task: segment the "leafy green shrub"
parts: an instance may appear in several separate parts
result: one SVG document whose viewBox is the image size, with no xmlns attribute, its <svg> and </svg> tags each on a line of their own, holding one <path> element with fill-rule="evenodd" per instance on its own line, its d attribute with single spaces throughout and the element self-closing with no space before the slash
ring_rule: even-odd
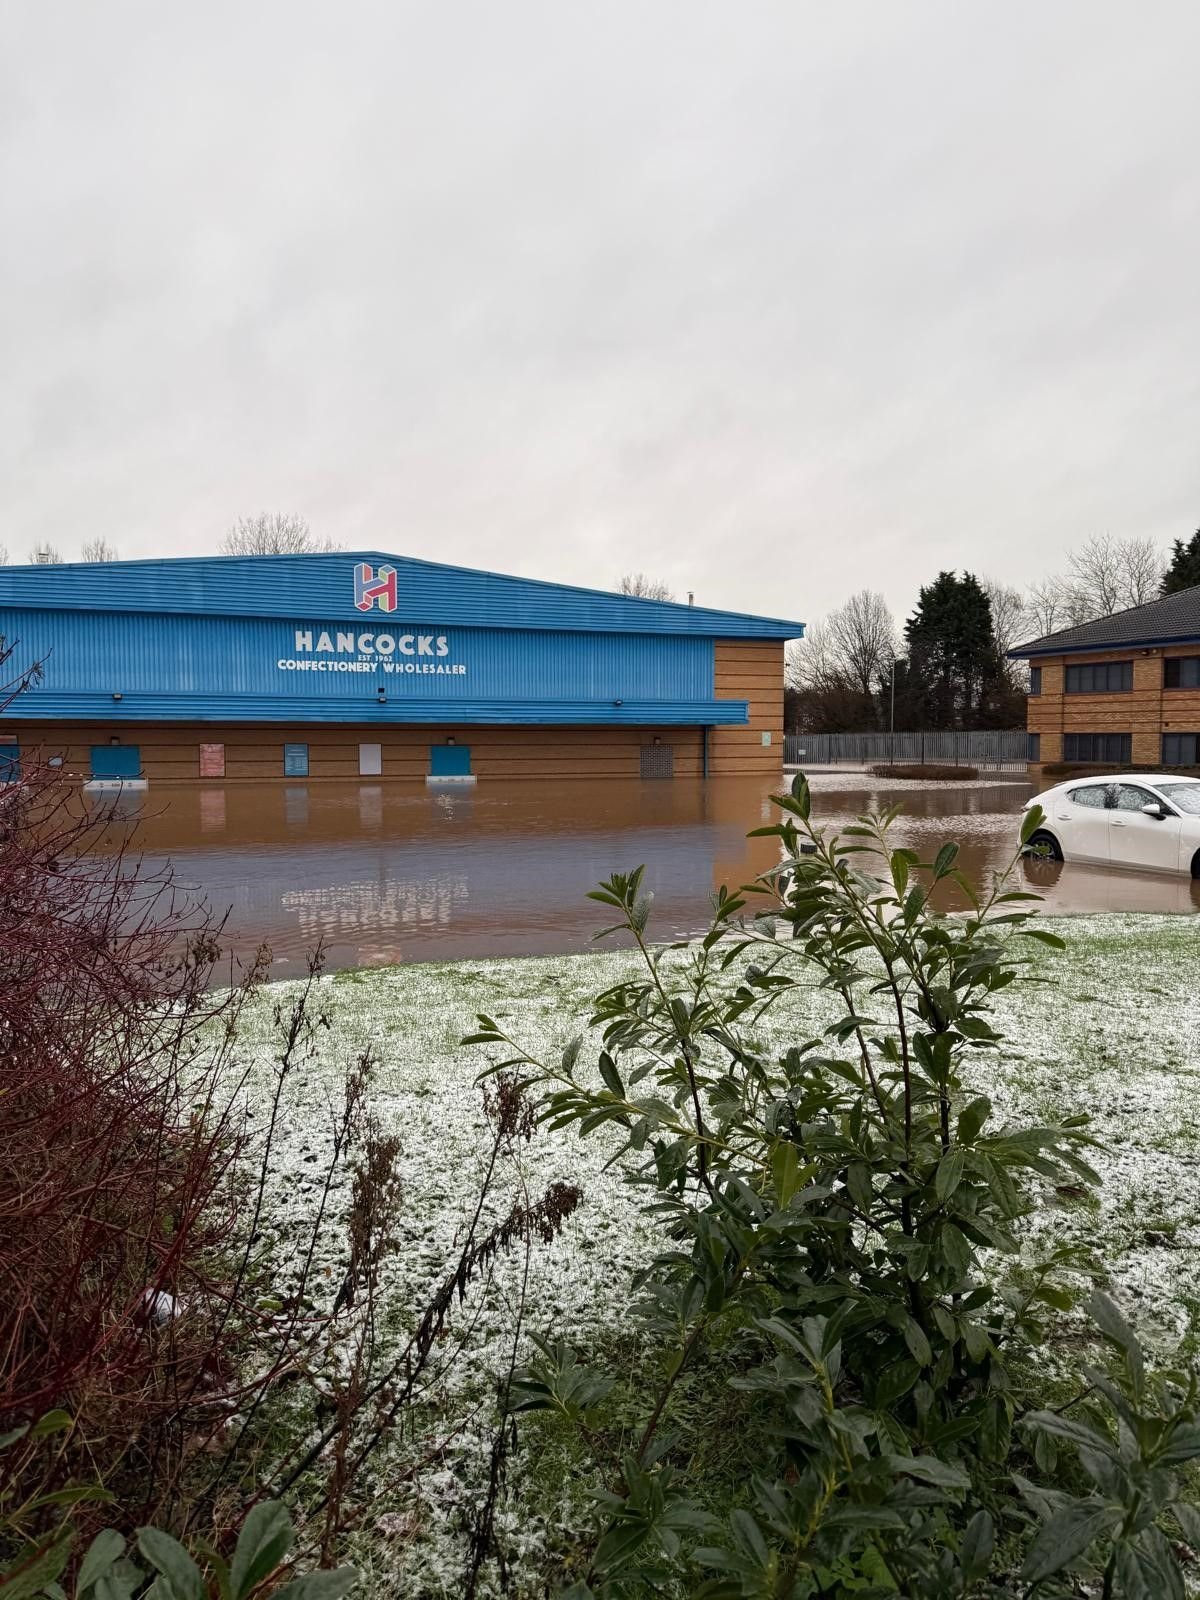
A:
<svg viewBox="0 0 1200 1600">
<path fill-rule="evenodd" d="M 74 1554 L 75 1538 L 68 1520 L 50 1537 L 30 1547 L 0 1572 L 0 1592 L 9 1600 L 65 1600 L 69 1592 L 72 1600 L 168 1600 L 252 1600 L 270 1594 L 281 1600 L 338 1600 L 355 1586 L 359 1574 L 349 1566 L 288 1576 L 294 1532 L 287 1508 L 277 1501 L 263 1501 L 251 1508 L 242 1525 L 232 1557 L 228 1563 L 211 1548 L 198 1548 L 199 1561 L 173 1536 L 153 1526 L 137 1529 L 134 1554 L 123 1535 L 110 1527 L 99 1532 L 84 1552 L 69 1591 L 61 1582 Z"/>
<path fill-rule="evenodd" d="M 614 876 L 594 894 L 641 950 L 645 976 L 599 995 L 592 1022 L 604 1032 L 596 1081 L 577 1039 L 559 1062 L 538 1062 L 486 1016 L 471 1041 L 501 1049 L 492 1071 L 519 1069 L 546 1089 L 543 1115 L 557 1127 L 621 1129 L 624 1153 L 661 1233 L 662 1249 L 639 1281 L 633 1310 L 661 1359 L 655 1386 L 639 1397 L 636 1427 L 613 1412 L 614 1383 L 549 1344 L 516 1386 L 516 1407 L 554 1414 L 579 1429 L 593 1452 L 607 1421 L 620 1458 L 596 1500 L 604 1518 L 572 1597 L 686 1593 L 710 1598 L 1061 1593 L 1016 1576 L 1031 1514 L 1013 1490 L 1011 1463 L 1038 1470 L 1015 1435 L 1014 1363 L 1044 1341 L 1046 1317 L 1073 1304 L 1054 1274 L 1063 1253 L 1031 1272 L 1023 1289 L 999 1287 L 993 1257 L 1013 1252 L 1039 1185 L 1077 1190 L 1095 1185 L 1082 1118 L 1048 1126 L 998 1126 L 988 1098 L 964 1091 L 963 1072 L 1004 1047 L 991 1021 L 991 997 L 1023 974 L 1022 940 L 1062 943 L 1031 923 L 1030 895 L 995 884 L 982 895 L 956 870 L 953 843 L 927 863 L 889 840 L 896 811 L 861 820 L 832 839 L 811 823 L 808 785 L 798 777 L 777 824 L 756 831 L 779 839 L 781 861 L 746 891 L 718 895 L 711 930 L 695 947 L 652 948 L 642 871 Z M 681 1378 L 712 1348 L 727 1356 L 730 1383 L 755 1407 L 743 1483 L 732 1486 L 732 1506 L 699 1500 L 706 1422 L 676 1410 Z M 835 1015 L 822 1034 L 768 1056 L 755 1036 L 758 1017 L 814 983 L 829 996 Z M 1151 1539 L 1136 1511 L 1129 1523 L 1095 1512 L 1087 1538 Z M 941 917 L 929 909 L 930 886 L 950 877 L 968 900 L 965 915 Z M 1056 1545 L 1058 1531 L 1041 1532 L 1032 1549 Z M 1025 818 L 1025 839 L 1042 821 L 1036 809 Z M 1051 1496 L 1033 1509 L 1063 1509 Z"/>
<path fill-rule="evenodd" d="M 1087 1481 L 1085 1494 L 1038 1487 L 1019 1477 L 1016 1481 L 1027 1503 L 1045 1519 L 1022 1565 L 1021 1577 L 1035 1587 L 1065 1571 L 1101 1581 L 1104 1595 L 1184 1598 L 1183 1568 L 1191 1564 L 1190 1553 L 1200 1551 L 1200 1513 L 1180 1477 L 1179 1467 L 1200 1457 L 1200 1418 L 1196 1375 L 1172 1372 L 1147 1374 L 1141 1347 L 1115 1305 L 1104 1294 L 1096 1293 L 1089 1308 L 1098 1328 L 1120 1352 L 1120 1366 L 1114 1375 L 1086 1366 L 1089 1389 L 1067 1408 L 1031 1412 L 1023 1425 L 1041 1438 L 1070 1448 Z M 1178 1547 L 1179 1536 L 1191 1550 Z"/>
</svg>

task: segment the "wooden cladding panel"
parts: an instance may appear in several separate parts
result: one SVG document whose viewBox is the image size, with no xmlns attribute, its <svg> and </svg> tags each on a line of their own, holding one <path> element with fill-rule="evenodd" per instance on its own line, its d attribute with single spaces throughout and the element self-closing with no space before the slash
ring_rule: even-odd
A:
<svg viewBox="0 0 1200 1600">
<path fill-rule="evenodd" d="M 429 727 L 242 725 L 225 729 L 213 724 L 142 725 L 120 729 L 121 743 L 138 746 L 145 775 L 153 781 L 198 781 L 200 743 L 224 743 L 226 768 L 225 781 L 306 781 L 298 778 L 284 780 L 283 744 L 306 743 L 309 754 L 309 780 L 359 778 L 359 742 L 382 745 L 382 779 L 423 781 L 429 769 L 429 745 L 444 742 L 448 732 L 472 750 L 472 772 L 481 777 L 638 777 L 641 747 L 657 737 L 674 751 L 674 770 L 680 776 L 697 776 L 702 770 L 702 731 L 693 728 L 493 727 Z M 90 774 L 90 746 L 108 744 L 115 729 L 107 726 L 19 723 L 9 725 L 26 750 L 40 746 L 46 756 L 61 756 L 66 770 L 83 778 Z"/>
<path fill-rule="evenodd" d="M 730 773 L 774 775 L 781 771 L 783 758 L 783 696 L 784 646 L 779 641 L 716 641 L 714 653 L 714 698 L 746 700 L 750 722 L 742 727 L 714 728 L 710 734 L 710 771 L 715 775 Z M 771 735 L 770 745 L 761 743 L 764 732 Z"/>
</svg>

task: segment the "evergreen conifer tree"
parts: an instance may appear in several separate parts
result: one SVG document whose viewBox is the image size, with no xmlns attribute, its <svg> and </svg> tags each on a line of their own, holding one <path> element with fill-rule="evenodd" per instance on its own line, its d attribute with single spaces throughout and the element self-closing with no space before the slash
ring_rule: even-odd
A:
<svg viewBox="0 0 1200 1600">
<path fill-rule="evenodd" d="M 1161 593 L 1165 596 L 1196 585 L 1200 585 L 1200 527 L 1186 543 L 1180 538 L 1173 542 L 1171 562 L 1163 578 Z"/>
<path fill-rule="evenodd" d="M 1023 721 L 1023 708 L 1004 671 L 995 637 L 988 594 L 973 574 L 942 571 L 933 583 L 921 589 L 918 604 L 905 626 L 908 655 L 904 697 L 921 726 L 934 730 L 1014 726 Z"/>
</svg>

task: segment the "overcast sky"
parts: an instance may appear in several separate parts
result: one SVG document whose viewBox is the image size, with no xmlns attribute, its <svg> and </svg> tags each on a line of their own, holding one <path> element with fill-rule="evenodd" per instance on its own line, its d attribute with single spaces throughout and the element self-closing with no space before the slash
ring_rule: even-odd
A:
<svg viewBox="0 0 1200 1600">
<path fill-rule="evenodd" d="M 577 3 L 169 3 L 6 0 L 0 54 L 0 538 L 15 560 L 45 539 L 76 555 L 82 538 L 103 534 L 127 557 L 212 552 L 239 513 L 293 509 L 340 543 L 604 587 L 638 567 L 705 602 L 814 620 L 859 586 L 881 587 L 900 614 L 939 567 L 969 568 L 1019 584 L 1060 564 L 1064 549 L 1099 531 L 1169 540 L 1200 523 L 1200 6 L 1193 1 L 1030 3 Z"/>
</svg>

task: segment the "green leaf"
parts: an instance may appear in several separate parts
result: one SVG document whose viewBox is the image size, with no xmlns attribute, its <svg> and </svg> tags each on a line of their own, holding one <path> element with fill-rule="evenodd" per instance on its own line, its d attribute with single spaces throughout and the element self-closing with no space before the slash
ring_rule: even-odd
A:
<svg viewBox="0 0 1200 1600">
<path fill-rule="evenodd" d="M 787 1141 L 779 1141 L 772 1151 L 772 1174 L 777 1204 L 780 1210 L 785 1208 L 800 1186 L 799 1179 L 800 1165 L 798 1147 Z"/>
<path fill-rule="evenodd" d="M 294 1537 L 288 1510 L 279 1501 L 264 1501 L 253 1507 L 247 1516 L 238 1538 L 230 1573 L 232 1600 L 242 1600 L 281 1564 L 291 1547 Z"/>
<path fill-rule="evenodd" d="M 1095 1541 L 1120 1521 L 1121 1509 L 1093 1500 L 1072 1501 L 1060 1509 L 1041 1527 L 1028 1552 L 1020 1572 L 1021 1579 L 1030 1583 L 1037 1583 L 1060 1571 L 1085 1553 Z"/>
<path fill-rule="evenodd" d="M 1020 830 L 1020 842 L 1023 846 L 1028 843 L 1033 834 L 1041 827 L 1045 820 L 1045 811 L 1038 805 L 1034 805 L 1024 814 Z"/>
<path fill-rule="evenodd" d="M 105 1574 L 98 1579 L 93 1592 L 95 1600 L 132 1600 L 135 1593 L 141 1586 L 144 1576 L 139 1568 L 125 1558 L 119 1561 Z"/>
<path fill-rule="evenodd" d="M 903 1332 L 906 1343 L 915 1361 L 922 1367 L 930 1365 L 932 1361 L 932 1351 L 927 1336 L 915 1319 L 906 1315 L 903 1324 Z"/>
<path fill-rule="evenodd" d="M 959 1115 L 957 1123 L 957 1137 L 960 1142 L 967 1144 L 973 1143 L 988 1120 L 992 1111 L 992 1102 L 985 1096 L 979 1096 L 969 1102 Z"/>
<path fill-rule="evenodd" d="M 115 1499 L 113 1494 L 98 1484 L 74 1486 L 51 1492 L 36 1499 L 28 1505 L 30 1510 L 53 1505 L 72 1505 L 85 1502 L 112 1504 Z"/>
<path fill-rule="evenodd" d="M 315 1571 L 291 1580 L 273 1593 L 272 1600 L 338 1600 L 356 1586 L 360 1575 L 355 1567 L 346 1565 L 336 1569 Z"/>
<path fill-rule="evenodd" d="M 910 1391 L 920 1375 L 920 1367 L 915 1361 L 904 1360 L 893 1363 L 881 1373 L 874 1390 L 873 1403 L 876 1409 L 885 1411 L 890 1409 L 897 1401 Z"/>
<path fill-rule="evenodd" d="M 114 1529 L 109 1528 L 100 1531 L 91 1542 L 80 1566 L 76 1582 L 76 1596 L 81 1597 L 124 1553 L 126 1542 L 123 1536 Z"/>
<path fill-rule="evenodd" d="M 947 842 L 938 851 L 933 867 L 933 875 L 935 879 L 940 879 L 947 875 L 951 869 L 959 851 L 957 843 Z"/>
<path fill-rule="evenodd" d="M 1200 1510 L 1189 1503 L 1180 1501 L 1173 1504 L 1170 1508 L 1178 1522 L 1188 1545 L 1195 1551 L 1200 1551 Z"/>
<path fill-rule="evenodd" d="M 16 1563 L 2 1574 L 4 1580 L 0 1591 L 6 1600 L 30 1600 L 42 1594 L 47 1586 L 55 1581 L 66 1567 L 71 1553 L 72 1540 L 68 1537 L 52 1543 L 25 1564 Z"/>
<path fill-rule="evenodd" d="M 968 1584 L 977 1582 L 987 1575 L 991 1563 L 994 1547 L 994 1528 L 993 1519 L 986 1510 L 980 1510 L 972 1518 L 964 1531 L 960 1545 L 959 1554 L 964 1578 Z"/>
<path fill-rule="evenodd" d="M 1066 950 L 1066 943 L 1061 937 L 1046 930 L 1034 928 L 1023 928 L 1017 930 L 1017 936 L 1035 940 L 1050 948 L 1058 950 Z"/>
<path fill-rule="evenodd" d="M 736 1544 L 764 1570 L 769 1566 L 770 1560 L 769 1550 L 756 1521 L 746 1510 L 738 1508 L 730 1514 L 730 1525 Z"/>
<path fill-rule="evenodd" d="M 54 1409 L 45 1414 L 35 1422 L 29 1430 L 29 1437 L 40 1438 L 58 1432 L 64 1431 L 72 1426 L 74 1418 L 67 1411 L 60 1409 Z"/>
<path fill-rule="evenodd" d="M 935 1190 L 938 1200 L 943 1203 L 951 1196 L 958 1187 L 962 1179 L 965 1159 L 965 1152 L 961 1149 L 956 1148 L 948 1151 L 939 1162 L 935 1179 Z"/>
<path fill-rule="evenodd" d="M 30 1424 L 27 1423 L 0 1435 L 0 1450 L 6 1449 L 26 1436 L 30 1430 Z"/>
<path fill-rule="evenodd" d="M 898 1454 L 888 1454 L 884 1458 L 888 1466 L 897 1473 L 908 1475 L 932 1486 L 953 1489 L 969 1489 L 972 1483 L 966 1472 L 950 1463 L 931 1456 L 910 1457 Z"/>
<path fill-rule="evenodd" d="M 138 1548 L 143 1556 L 166 1580 L 167 1591 L 165 1600 L 204 1600 L 205 1586 L 201 1571 L 182 1544 L 170 1535 L 159 1529 L 147 1526 L 137 1530 Z"/>
<path fill-rule="evenodd" d="M 1157 1459 L 1164 1465 L 1175 1464 L 1200 1457 L 1200 1424 L 1192 1423 L 1182 1423 L 1174 1428 L 1170 1433 L 1167 1445 Z"/>
<path fill-rule="evenodd" d="M 625 1099 L 625 1089 L 612 1057 L 608 1052 L 602 1052 L 599 1058 L 599 1070 L 605 1084 L 612 1094 L 621 1099 Z"/>
<path fill-rule="evenodd" d="M 1023 1425 L 1042 1433 L 1046 1433 L 1065 1440 L 1081 1448 L 1098 1451 L 1109 1456 L 1116 1454 L 1111 1441 L 1090 1425 L 1052 1411 L 1041 1410 L 1028 1414 L 1023 1420 Z"/>
</svg>

